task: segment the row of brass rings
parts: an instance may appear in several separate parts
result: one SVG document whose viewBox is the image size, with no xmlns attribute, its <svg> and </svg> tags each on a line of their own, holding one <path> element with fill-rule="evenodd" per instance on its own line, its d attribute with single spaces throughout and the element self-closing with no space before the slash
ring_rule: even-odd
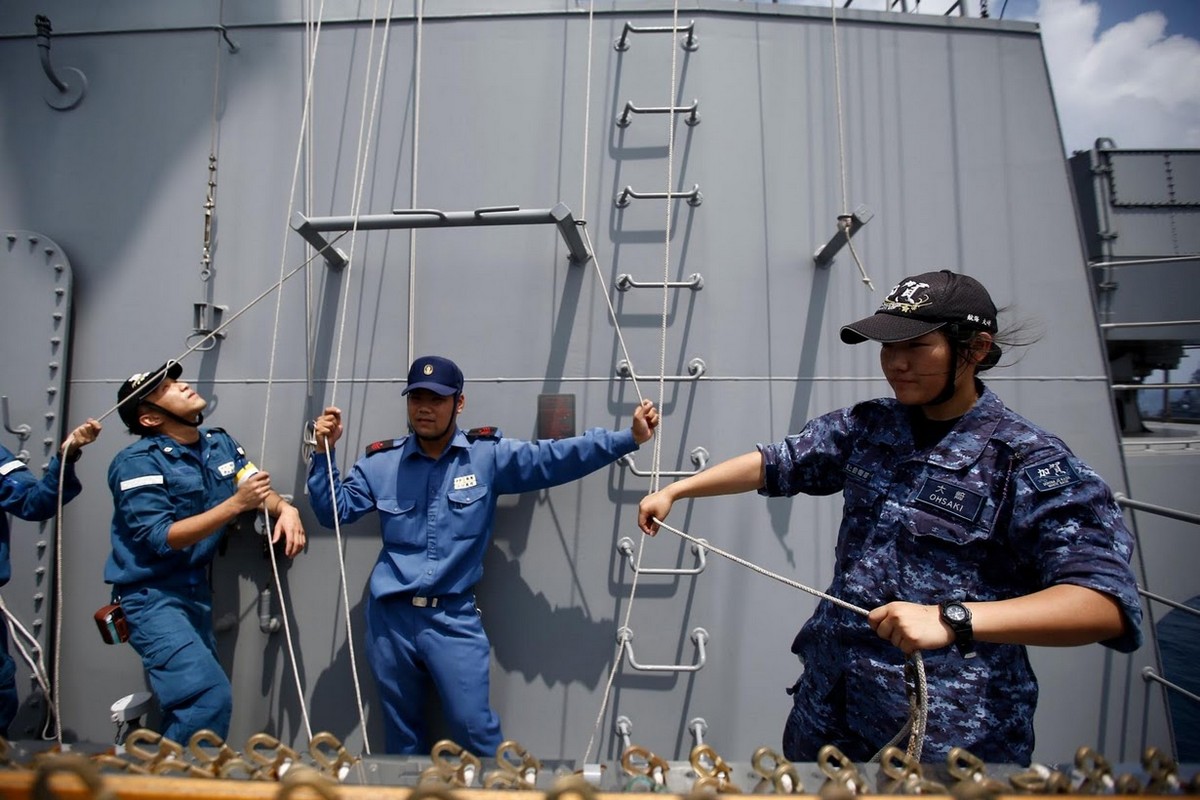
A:
<svg viewBox="0 0 1200 800">
<path fill-rule="evenodd" d="M 58 795 L 50 788 L 50 780 L 55 773 L 71 774 L 79 778 L 88 792 L 87 796 L 93 800 L 115 800 L 115 796 L 106 785 L 96 766 L 86 757 L 78 754 L 64 753 L 57 753 L 42 759 L 36 769 L 36 775 L 31 791 L 32 800 L 57 800 Z"/>
<path fill-rule="evenodd" d="M 330 732 L 320 732 L 313 737 L 309 744 L 309 753 L 313 761 L 321 772 L 340 781 L 352 766 L 361 760 L 349 753 L 339 739 Z"/>
<path fill-rule="evenodd" d="M 909 753 L 894 746 L 887 746 L 880 755 L 880 769 L 891 781 L 883 792 L 890 794 L 949 794 L 947 788 L 941 783 L 925 777 L 920 762 Z"/>
<path fill-rule="evenodd" d="M 752 793 L 759 794 L 768 785 L 772 786 L 777 794 L 800 794 L 805 791 L 799 774 L 793 764 L 769 747 L 761 746 L 753 753 L 751 761 L 753 769 L 762 777 Z"/>
<path fill-rule="evenodd" d="M 817 764 L 822 773 L 826 775 L 828 779 L 821 792 L 822 796 L 835 788 L 843 789 L 851 795 L 864 794 L 868 791 L 867 783 L 856 768 L 852 761 L 835 746 L 826 744 L 818 752 Z"/>
<path fill-rule="evenodd" d="M 1071 792 L 1071 785 L 1070 778 L 1061 771 L 1051 769 L 1041 764 L 1033 763 L 1029 770 L 1009 776 L 1010 783 L 1017 789 L 1023 792 L 1038 794 L 1067 794 Z"/>
<path fill-rule="evenodd" d="M 695 772 L 699 776 L 693 785 L 693 791 L 706 790 L 714 790 L 719 793 L 740 793 L 740 789 L 733 783 L 732 769 L 716 751 L 709 744 L 701 744 L 694 747 L 690 754 L 689 760 Z"/>
<path fill-rule="evenodd" d="M 516 741 L 506 740 L 498 746 L 495 756 L 499 768 L 484 777 L 484 788 L 494 788 L 524 790 L 535 789 L 538 772 L 541 768 L 541 763 Z"/>
<path fill-rule="evenodd" d="M 622 770 L 631 778 L 624 787 L 624 792 L 659 793 L 667 791 L 666 776 L 669 766 L 665 760 L 639 745 L 629 745 L 622 754 L 620 759 Z"/>
<path fill-rule="evenodd" d="M 428 782 L 462 788 L 472 786 L 476 776 L 480 774 L 481 760 L 450 739 L 444 739 L 436 742 L 431 751 L 432 766 L 423 771 L 419 778 L 419 784 Z"/>
<path fill-rule="evenodd" d="M 1115 789 L 1115 779 L 1110 765 L 1105 757 L 1087 746 L 1081 746 L 1076 752 L 1074 760 L 1075 767 L 1082 779 L 1076 791 L 1088 794 L 1113 793 Z"/>
</svg>

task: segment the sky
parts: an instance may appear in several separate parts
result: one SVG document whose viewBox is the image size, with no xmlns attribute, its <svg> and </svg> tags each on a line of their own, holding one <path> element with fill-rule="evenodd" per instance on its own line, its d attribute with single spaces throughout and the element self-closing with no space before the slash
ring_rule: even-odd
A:
<svg viewBox="0 0 1200 800">
<path fill-rule="evenodd" d="M 991 17 L 1038 22 L 1067 153 L 1093 148 L 1097 137 L 1111 139 L 1117 147 L 1136 149 L 1200 148 L 1200 0 L 984 0 Z M 953 0 L 906 0 L 911 11 L 915 7 L 923 13 L 943 13 Z M 852 0 L 852 9 L 877 10 L 893 4 L 898 9 L 900 0 Z M 981 0 L 965 0 L 969 16 L 979 16 Z M 810 5 L 828 5 L 830 0 L 782 0 Z"/>
</svg>

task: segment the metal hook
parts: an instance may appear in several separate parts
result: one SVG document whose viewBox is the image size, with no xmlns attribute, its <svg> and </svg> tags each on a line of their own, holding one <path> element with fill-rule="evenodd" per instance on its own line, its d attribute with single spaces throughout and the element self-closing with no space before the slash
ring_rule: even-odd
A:
<svg viewBox="0 0 1200 800">
<path fill-rule="evenodd" d="M 6 395 L 0 397 L 0 414 L 2 412 L 3 426 L 6 431 L 12 434 L 17 435 L 22 442 L 30 436 L 32 429 L 29 425 L 25 424 L 18 425 L 14 428 L 10 422 L 9 399 Z"/>
<path fill-rule="evenodd" d="M 50 36 L 52 28 L 50 19 L 44 15 L 35 15 L 35 24 L 37 31 L 36 41 L 41 53 L 41 62 L 43 70 L 53 85 L 53 89 L 46 92 L 44 98 L 48 105 L 57 110 L 71 110 L 82 100 L 87 87 L 86 77 L 80 70 L 70 67 L 64 69 L 75 78 L 71 83 L 64 82 L 56 73 L 50 62 Z"/>
</svg>

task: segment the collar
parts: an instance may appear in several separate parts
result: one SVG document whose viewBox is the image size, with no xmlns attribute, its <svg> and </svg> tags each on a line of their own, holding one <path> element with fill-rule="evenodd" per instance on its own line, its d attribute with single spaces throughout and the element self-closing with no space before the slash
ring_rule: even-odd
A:
<svg viewBox="0 0 1200 800">
<path fill-rule="evenodd" d="M 982 454 L 1002 420 L 1005 408 L 999 397 L 981 382 L 982 391 L 977 401 L 939 443 L 929 451 L 924 460 L 928 463 L 952 470 L 962 469 L 976 462 Z"/>
</svg>

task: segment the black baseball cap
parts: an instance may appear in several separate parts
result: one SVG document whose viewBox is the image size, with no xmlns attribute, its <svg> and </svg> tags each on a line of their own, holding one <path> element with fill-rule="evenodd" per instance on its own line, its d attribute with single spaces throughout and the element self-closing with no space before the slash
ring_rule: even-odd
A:
<svg viewBox="0 0 1200 800">
<path fill-rule="evenodd" d="M 140 416 L 138 409 L 140 403 L 157 389 L 166 378 L 174 380 L 179 378 L 182 372 L 182 365 L 175 361 L 168 361 L 157 369 L 147 372 L 135 373 L 123 383 L 118 392 L 118 411 L 122 420 L 130 431 L 136 434 L 143 435 L 147 432 L 138 421 Z"/>
<path fill-rule="evenodd" d="M 443 396 L 455 395 L 462 392 L 464 381 L 462 372 L 454 362 L 446 358 L 438 356 L 424 356 L 414 360 L 408 372 L 407 385 L 401 395 L 405 395 L 416 389 L 426 389 Z"/>
<path fill-rule="evenodd" d="M 881 342 L 899 342 L 919 337 L 952 324 L 966 329 L 995 333 L 997 329 L 997 310 L 987 290 L 974 278 L 947 270 L 940 270 L 906 278 L 896 285 L 873 315 L 842 327 L 839 336 L 844 343 L 856 344 L 869 340 Z"/>
</svg>

